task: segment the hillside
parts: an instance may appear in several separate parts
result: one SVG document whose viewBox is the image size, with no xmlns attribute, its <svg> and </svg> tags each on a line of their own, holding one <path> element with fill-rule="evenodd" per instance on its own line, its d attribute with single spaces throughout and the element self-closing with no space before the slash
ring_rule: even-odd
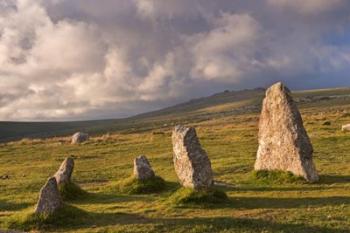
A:
<svg viewBox="0 0 350 233">
<path fill-rule="evenodd" d="M 9 123 L 5 126 L 10 130 L 14 124 L 17 129 L 16 133 L 21 134 L 25 125 L 27 134 L 42 136 L 40 130 L 53 130 L 59 134 L 83 128 L 93 133 L 99 133 L 85 143 L 78 145 L 71 145 L 69 137 L 34 140 L 28 139 L 0 144 L 0 229 L 16 228 L 29 231 L 41 228 L 41 232 L 96 233 L 108 232 L 115 233 L 249 233 L 263 232 L 280 233 L 345 233 L 350 232 L 350 133 L 340 131 L 342 125 L 350 122 L 350 89 L 332 89 L 294 92 L 294 96 L 301 111 L 305 126 L 314 147 L 314 161 L 321 180 L 312 184 L 285 178 L 256 180 L 253 170 L 258 145 L 257 140 L 259 112 L 263 90 L 255 90 L 240 92 L 226 92 L 199 99 L 158 111 L 121 120 L 62 123 Z M 215 180 L 220 190 L 226 192 L 228 199 L 223 203 L 177 205 L 176 201 L 179 194 L 180 185 L 173 166 L 171 131 L 175 123 L 182 123 L 195 127 L 201 144 L 209 156 Z M 36 225 L 34 220 L 30 218 L 38 199 L 39 191 L 49 177 L 55 173 L 66 156 L 74 156 L 75 162 L 73 181 L 89 194 L 66 202 L 68 209 L 55 220 L 43 225 Z M 121 193 L 119 187 L 128 181 L 133 171 L 133 159 L 140 154 L 147 156 L 156 174 L 166 181 L 166 189 L 161 192 L 152 194 Z"/>
<path fill-rule="evenodd" d="M 121 119 L 100 120 L 88 121 L 64 122 L 0 122 L 0 142 L 23 139 L 21 138 L 42 138 L 69 135 L 77 131 L 86 131 L 93 135 L 114 132 L 138 132 L 162 128 L 166 128 L 178 123 L 199 122 L 214 118 L 253 112 L 258 112 L 260 108 L 260 104 L 264 94 L 264 89 L 258 88 L 253 90 L 231 91 L 226 91 L 209 96 L 196 99 L 159 110 L 150 112 L 127 118 Z M 321 105 L 325 103 L 335 101 L 338 103 L 347 102 L 350 98 L 350 88 L 335 89 L 313 90 L 295 92 L 296 100 L 302 105 Z"/>
</svg>

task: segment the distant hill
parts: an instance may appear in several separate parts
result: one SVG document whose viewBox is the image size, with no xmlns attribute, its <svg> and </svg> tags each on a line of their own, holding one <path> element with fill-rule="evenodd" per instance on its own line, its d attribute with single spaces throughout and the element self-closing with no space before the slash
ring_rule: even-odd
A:
<svg viewBox="0 0 350 233">
<path fill-rule="evenodd" d="M 175 124 L 182 123 L 190 123 L 197 122 L 219 117 L 254 112 L 258 112 L 260 109 L 261 101 L 264 95 L 265 89 L 261 88 L 237 91 L 226 91 L 209 96 L 195 99 L 159 110 L 141 114 L 132 117 L 121 119 L 65 122 L 0 122 L 0 142 L 3 142 L 25 138 L 40 138 L 69 135 L 77 131 L 85 131 L 91 134 L 103 134 L 109 132 L 115 132 L 124 133 L 145 131 L 170 127 Z M 332 89 L 314 90 L 294 92 L 295 98 L 297 102 L 302 105 L 319 104 L 323 101 L 342 101 L 346 103 L 350 103 L 350 88 L 339 88 L 337 89 Z"/>
<path fill-rule="evenodd" d="M 223 104 L 237 102 L 245 100 L 260 99 L 265 94 L 265 89 L 261 88 L 256 88 L 258 89 L 235 91 L 231 91 L 227 90 L 223 92 L 214 94 L 210 96 L 190 100 L 190 101 L 182 103 L 169 107 L 159 110 L 147 113 L 141 114 L 135 117 L 152 117 L 156 116 L 167 115 L 177 113 L 184 113 L 193 112 L 193 111 L 206 108 Z"/>
</svg>

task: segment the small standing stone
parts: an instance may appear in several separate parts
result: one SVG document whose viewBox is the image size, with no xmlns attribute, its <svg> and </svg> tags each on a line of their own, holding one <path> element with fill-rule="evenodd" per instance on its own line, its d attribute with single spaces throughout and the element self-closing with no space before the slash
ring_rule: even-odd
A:
<svg viewBox="0 0 350 233">
<path fill-rule="evenodd" d="M 0 179 L 7 180 L 5 179 L 10 179 L 9 175 L 2 175 L 4 176 L 0 176 Z"/>
<path fill-rule="evenodd" d="M 142 180 L 146 180 L 155 177 L 155 174 L 151 167 L 150 163 L 149 162 L 146 157 L 147 156 L 142 155 L 134 159 L 134 175 L 137 179 Z"/>
<path fill-rule="evenodd" d="M 88 140 L 89 139 L 89 135 L 86 133 L 80 132 L 76 132 L 78 133 L 75 133 L 72 137 L 71 143 L 74 144 L 79 144 Z"/>
<path fill-rule="evenodd" d="M 46 184 L 41 188 L 39 198 L 35 211 L 36 214 L 43 214 L 48 215 L 52 214 L 58 209 L 62 206 L 62 202 L 59 190 L 58 189 L 57 183 L 55 177 L 50 177 L 52 178 L 49 178 Z"/>
<path fill-rule="evenodd" d="M 290 90 L 281 83 L 277 83 L 269 88 L 266 92 L 266 96 L 263 102 L 262 110 L 259 123 L 259 147 L 255 164 L 255 170 L 276 170 L 289 171 L 298 176 L 302 176 L 308 181 L 313 182 L 318 180 L 318 175 L 313 162 L 313 148 L 303 124 L 301 115 L 291 96 Z"/>
<path fill-rule="evenodd" d="M 69 157 L 68 156 L 62 163 L 59 169 L 55 174 L 54 176 L 56 179 L 58 185 L 63 184 L 67 184 L 71 182 L 71 177 L 73 172 L 74 166 L 74 162 L 73 158 Z"/>
<path fill-rule="evenodd" d="M 211 163 L 208 157 L 206 152 L 203 150 L 197 137 L 195 129 L 191 127 L 190 128 L 182 126 L 176 126 L 172 133 L 172 137 L 173 151 L 174 152 L 173 159 L 175 170 L 178 177 L 182 186 L 192 188 L 197 190 L 200 189 L 207 189 L 213 186 L 213 173 L 211 167 Z"/>
</svg>

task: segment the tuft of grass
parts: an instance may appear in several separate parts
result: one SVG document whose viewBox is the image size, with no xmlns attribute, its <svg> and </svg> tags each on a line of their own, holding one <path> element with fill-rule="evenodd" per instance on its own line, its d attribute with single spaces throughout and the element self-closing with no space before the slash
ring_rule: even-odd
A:
<svg viewBox="0 0 350 233">
<path fill-rule="evenodd" d="M 262 184 L 286 184 L 290 183 L 301 184 L 306 182 L 304 178 L 299 176 L 297 176 L 290 172 L 274 170 L 275 171 L 262 170 L 258 170 L 260 171 L 253 171 L 252 176 L 253 183 Z"/>
<path fill-rule="evenodd" d="M 226 193 L 218 189 L 214 188 L 207 190 L 195 190 L 190 188 L 186 188 L 182 187 L 182 188 L 178 189 L 174 194 L 170 196 L 170 203 L 179 206 L 190 204 L 198 205 L 202 205 L 219 204 L 227 202 L 228 200 Z"/>
<path fill-rule="evenodd" d="M 141 194 L 158 193 L 166 189 L 166 183 L 163 178 L 162 178 L 158 176 L 153 177 L 153 178 L 145 180 L 140 180 L 133 177 L 128 178 L 118 183 L 118 192 L 128 194 Z"/>
<path fill-rule="evenodd" d="M 85 222 L 88 216 L 87 212 L 70 205 L 65 204 L 53 214 L 47 215 L 40 215 L 33 212 L 33 209 L 28 209 L 24 211 L 15 214 L 11 216 L 4 222 L 4 226 L 9 229 L 18 229 L 28 231 L 34 230 L 38 230 L 61 227 L 67 227 L 76 225 L 81 224 Z"/>
<path fill-rule="evenodd" d="M 73 182 L 69 182 L 71 183 L 63 184 L 59 185 L 59 190 L 64 201 L 65 200 L 74 200 L 85 197 L 88 193 L 84 190 L 79 187 L 81 186 L 79 186 Z"/>
</svg>

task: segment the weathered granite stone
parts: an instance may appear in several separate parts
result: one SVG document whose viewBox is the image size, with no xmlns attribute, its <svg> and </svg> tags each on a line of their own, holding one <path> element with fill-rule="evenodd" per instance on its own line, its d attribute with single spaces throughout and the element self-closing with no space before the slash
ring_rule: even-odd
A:
<svg viewBox="0 0 350 233">
<path fill-rule="evenodd" d="M 154 177 L 155 175 L 154 171 L 153 171 L 149 162 L 146 157 L 147 156 L 142 155 L 134 159 L 134 177 L 140 180 L 146 180 Z"/>
<path fill-rule="evenodd" d="M 350 131 L 350 124 L 346 124 L 348 125 L 343 125 L 342 128 L 343 133 L 345 131 Z"/>
<path fill-rule="evenodd" d="M 77 144 L 87 141 L 89 139 L 89 135 L 86 133 L 79 132 L 75 133 L 72 137 L 71 143 L 73 144 Z"/>
<path fill-rule="evenodd" d="M 182 126 L 176 126 L 172 133 L 173 155 L 173 160 L 176 173 L 179 179 L 182 186 L 192 188 L 197 190 L 200 189 L 206 189 L 210 188 L 213 184 L 213 173 L 211 167 L 211 163 L 206 152 L 202 148 L 198 139 L 194 128 L 189 128 Z"/>
<path fill-rule="evenodd" d="M 69 157 L 62 162 L 62 163 L 60 167 L 54 176 L 56 180 L 58 185 L 63 184 L 67 184 L 71 182 L 71 177 L 73 172 L 74 166 L 74 162 L 73 158 Z"/>
<path fill-rule="evenodd" d="M 58 209 L 62 206 L 62 202 L 59 190 L 58 189 L 57 183 L 55 177 L 50 177 L 47 182 L 42 188 L 40 191 L 39 199 L 37 205 L 35 209 L 35 213 L 38 214 L 43 214 L 48 215 L 52 214 Z"/>
<path fill-rule="evenodd" d="M 266 92 L 266 96 L 263 102 L 259 125 L 259 147 L 255 164 L 255 170 L 276 170 L 289 171 L 298 176 L 303 176 L 308 182 L 313 182 L 318 180 L 318 175 L 313 162 L 313 148 L 303 124 L 302 118 L 298 109 L 291 96 L 290 90 L 281 83 L 277 83 L 270 87 Z"/>
</svg>

